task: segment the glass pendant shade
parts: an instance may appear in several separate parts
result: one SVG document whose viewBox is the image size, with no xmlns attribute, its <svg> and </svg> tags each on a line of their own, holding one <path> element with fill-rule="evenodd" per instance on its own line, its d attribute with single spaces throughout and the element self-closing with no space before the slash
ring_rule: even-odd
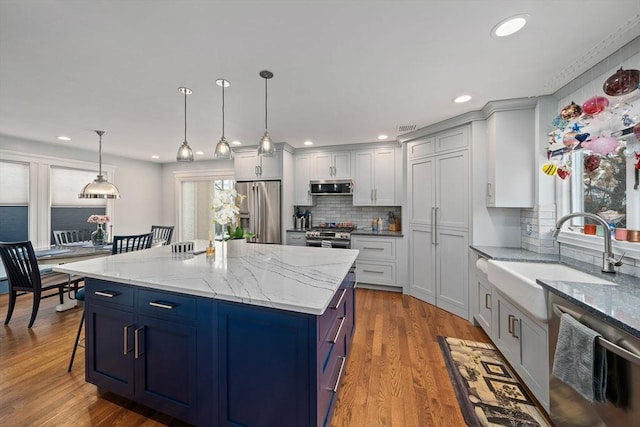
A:
<svg viewBox="0 0 640 427">
<path fill-rule="evenodd" d="M 268 98 L 267 93 L 267 81 L 273 77 L 273 73 L 267 70 L 263 70 L 258 74 L 265 79 L 265 131 L 263 136 L 258 146 L 258 155 L 265 157 L 273 157 L 276 152 L 276 148 L 271 139 L 268 133 L 267 118 L 267 110 L 268 112 L 267 103 Z"/>
<path fill-rule="evenodd" d="M 222 135 L 220 139 L 215 148 L 214 155 L 214 159 L 221 160 L 229 160 L 233 159 L 233 152 L 231 148 L 224 135 L 225 131 L 225 104 L 224 91 L 225 87 L 230 86 L 230 82 L 224 79 L 218 79 L 215 83 L 222 87 Z"/>
<path fill-rule="evenodd" d="M 176 160 L 180 162 L 194 162 L 194 157 L 193 152 L 187 141 L 186 135 L 187 131 L 187 95 L 191 94 L 192 90 L 188 88 L 184 87 L 179 87 L 178 91 L 184 94 L 184 141 L 178 150 Z"/>
<path fill-rule="evenodd" d="M 78 196 L 80 198 L 95 199 L 93 198 L 114 199 L 119 199 L 120 197 L 119 192 L 116 186 L 108 182 L 104 177 L 102 173 L 102 164 L 101 145 L 102 135 L 106 132 L 97 130 L 95 131 L 99 136 L 99 173 L 96 179 L 92 182 L 84 186 L 81 192 Z"/>
</svg>

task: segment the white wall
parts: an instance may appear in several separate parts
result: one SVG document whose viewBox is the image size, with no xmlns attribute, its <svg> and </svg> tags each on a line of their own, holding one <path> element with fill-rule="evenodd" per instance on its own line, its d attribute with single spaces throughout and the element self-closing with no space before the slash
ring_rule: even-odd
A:
<svg viewBox="0 0 640 427">
<path fill-rule="evenodd" d="M 162 166 L 151 162 L 139 161 L 103 153 L 103 165 L 112 165 L 116 167 L 112 182 L 118 187 L 122 198 L 114 201 L 112 215 L 113 234 L 135 234 L 149 231 L 152 224 L 159 223 L 162 219 L 162 206 L 163 198 L 161 182 L 162 174 Z M 0 135 L 0 149 L 20 154 L 46 156 L 57 158 L 94 162 L 96 172 L 98 169 L 98 145 L 95 143 L 95 151 L 76 148 L 58 144 L 54 145 L 2 135 Z"/>
</svg>

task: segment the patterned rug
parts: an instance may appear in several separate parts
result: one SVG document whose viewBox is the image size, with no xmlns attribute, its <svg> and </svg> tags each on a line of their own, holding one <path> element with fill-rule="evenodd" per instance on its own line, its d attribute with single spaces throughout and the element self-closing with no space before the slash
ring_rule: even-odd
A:
<svg viewBox="0 0 640 427">
<path fill-rule="evenodd" d="M 438 337 L 439 342 L 455 392 L 466 422 L 470 426 L 483 426 L 546 427 L 550 426 L 527 393 L 495 347 L 489 344 L 448 337 Z"/>
</svg>

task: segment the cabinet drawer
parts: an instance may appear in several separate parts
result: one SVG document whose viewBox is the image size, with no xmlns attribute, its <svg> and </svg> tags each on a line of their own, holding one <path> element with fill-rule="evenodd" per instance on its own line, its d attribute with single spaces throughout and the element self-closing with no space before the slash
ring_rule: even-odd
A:
<svg viewBox="0 0 640 427">
<path fill-rule="evenodd" d="M 346 315 L 346 303 L 348 288 L 339 288 L 325 311 L 325 313 L 318 318 L 318 341 L 324 341 L 331 327 L 335 323 L 336 318 L 341 317 Z"/>
<path fill-rule="evenodd" d="M 379 239 L 369 238 L 358 238 L 356 237 L 352 239 L 352 248 L 360 251 L 357 259 L 369 259 L 396 260 L 396 238 Z"/>
<path fill-rule="evenodd" d="M 180 319 L 191 320 L 196 319 L 196 298 L 190 296 L 171 293 L 148 290 L 143 289 L 139 289 L 138 294 L 138 300 L 137 305 L 139 310 L 145 314 L 163 318 L 174 319 Z"/>
<path fill-rule="evenodd" d="M 337 354 L 342 355 L 346 354 L 344 343 L 344 337 L 349 328 L 348 325 L 350 319 L 343 315 L 336 317 L 328 333 L 319 344 L 318 351 L 318 365 L 321 375 L 325 373 L 329 364 L 331 359 Z"/>
<path fill-rule="evenodd" d="M 397 284 L 396 273 L 396 264 L 388 263 L 390 264 L 371 262 L 357 261 L 357 281 L 359 282 L 377 284 Z"/>
<path fill-rule="evenodd" d="M 326 425 L 327 418 L 331 415 L 331 411 L 336 406 L 332 404 L 337 395 L 344 370 L 346 362 L 346 352 L 345 348 L 346 332 L 343 330 L 340 335 L 338 343 L 336 343 L 331 356 L 324 372 L 319 376 L 318 401 L 318 425 Z"/>
<path fill-rule="evenodd" d="M 85 283 L 86 293 L 86 299 L 100 304 L 104 303 L 132 307 L 134 306 L 134 295 L 135 287 L 97 279 L 87 279 Z"/>
</svg>

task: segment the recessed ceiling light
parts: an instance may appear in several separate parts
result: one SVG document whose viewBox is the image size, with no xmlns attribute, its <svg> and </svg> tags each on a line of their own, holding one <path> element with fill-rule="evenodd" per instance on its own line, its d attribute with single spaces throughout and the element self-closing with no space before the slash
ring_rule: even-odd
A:
<svg viewBox="0 0 640 427">
<path fill-rule="evenodd" d="M 313 145 L 313 142 L 309 140 L 306 141 L 305 140 L 303 144 L 306 146 L 310 146 Z"/>
<path fill-rule="evenodd" d="M 204 155 L 204 152 L 202 151 L 196 151 L 195 154 L 198 155 Z"/>
<path fill-rule="evenodd" d="M 529 16 L 526 14 L 520 14 L 505 19 L 492 28 L 491 33 L 492 35 L 498 37 L 503 37 L 511 35 L 517 32 L 522 29 L 525 25 Z"/>
<path fill-rule="evenodd" d="M 152 155 L 151 158 L 155 159 L 159 159 L 159 156 L 157 155 Z"/>
<path fill-rule="evenodd" d="M 384 140 L 388 138 L 388 135 L 384 134 L 379 134 L 377 138 L 380 140 Z"/>
<path fill-rule="evenodd" d="M 453 102 L 456 103 L 463 103 L 467 102 L 473 98 L 469 95 L 461 95 L 453 99 Z"/>
<path fill-rule="evenodd" d="M 65 141 L 70 141 L 71 139 L 70 137 L 64 136 L 58 136 L 57 139 Z"/>
<path fill-rule="evenodd" d="M 242 144 L 240 141 L 236 140 L 235 140 L 231 142 L 231 145 L 238 146 Z"/>
</svg>

